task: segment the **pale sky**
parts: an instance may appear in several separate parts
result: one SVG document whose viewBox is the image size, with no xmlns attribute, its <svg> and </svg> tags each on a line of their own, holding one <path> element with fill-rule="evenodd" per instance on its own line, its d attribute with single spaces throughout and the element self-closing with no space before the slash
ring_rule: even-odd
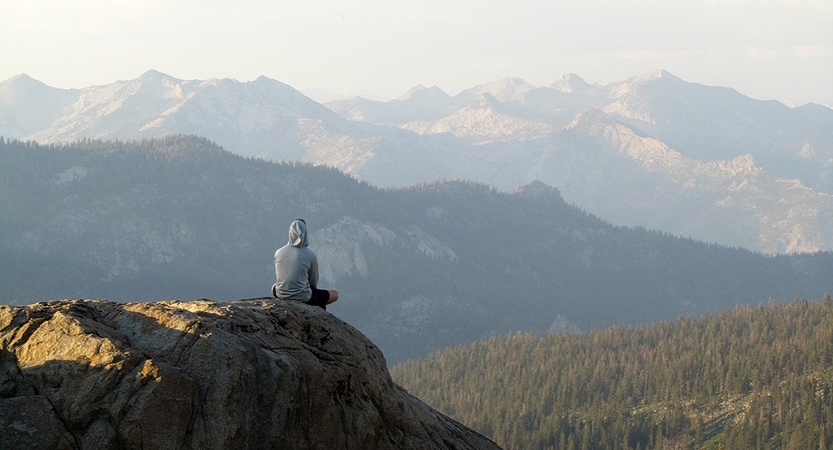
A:
<svg viewBox="0 0 833 450">
<path fill-rule="evenodd" d="M 181 79 L 233 78 L 245 82 L 264 75 L 302 90 L 313 87 L 346 94 L 361 90 L 389 98 L 397 98 L 415 85 L 438 86 L 452 96 L 472 86 L 514 76 L 547 87 L 565 73 L 576 73 L 589 82 L 605 84 L 638 75 L 653 68 L 665 69 L 686 81 L 733 88 L 755 99 L 776 99 L 792 105 L 813 101 L 833 106 L 833 0 L 584 0 L 562 1 L 526 0 L 417 0 L 295 0 L 291 1 L 241 0 L 0 0 L 0 82 L 22 72 L 58 88 L 77 88 L 135 78 L 151 68 Z"/>
</svg>

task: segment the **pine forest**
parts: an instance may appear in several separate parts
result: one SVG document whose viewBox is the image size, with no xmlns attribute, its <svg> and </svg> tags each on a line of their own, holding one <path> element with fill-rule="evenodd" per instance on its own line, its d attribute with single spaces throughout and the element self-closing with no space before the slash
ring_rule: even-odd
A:
<svg viewBox="0 0 833 450">
<path fill-rule="evenodd" d="M 649 326 L 615 327 L 574 335 L 564 333 L 540 337 L 519 333 L 436 352 L 425 359 L 405 362 L 391 369 L 394 380 L 433 407 L 485 434 L 507 449 L 825 449 L 833 447 L 833 301 L 828 294 L 820 301 L 796 300 L 731 310 L 697 318 L 690 316 Z"/>
</svg>

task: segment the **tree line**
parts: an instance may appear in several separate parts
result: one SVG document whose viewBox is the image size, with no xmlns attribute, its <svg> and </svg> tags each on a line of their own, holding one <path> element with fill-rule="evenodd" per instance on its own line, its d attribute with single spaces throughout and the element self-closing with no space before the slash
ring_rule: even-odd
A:
<svg viewBox="0 0 833 450">
<path fill-rule="evenodd" d="M 773 449 L 826 449 L 833 445 L 833 322 L 833 300 L 829 294 L 820 301 L 771 302 L 765 306 L 737 308 L 698 319 L 690 316 L 650 326 L 614 327 L 574 336 L 563 334 L 540 337 L 519 333 L 437 352 L 425 359 L 405 362 L 392 368 L 391 374 L 398 383 L 430 405 L 490 437 L 509 449 Z"/>
<path fill-rule="evenodd" d="M 344 270 L 331 282 L 345 297 L 332 310 L 374 340 L 391 364 L 512 330 L 542 334 L 562 315 L 582 329 L 649 322 L 691 314 L 698 315 L 768 298 L 819 297 L 833 288 L 833 253 L 768 256 L 742 249 L 718 246 L 642 228 L 614 226 L 565 202 L 556 188 L 533 182 L 515 192 L 499 192 L 488 185 L 457 180 L 420 185 L 401 189 L 379 189 L 330 168 L 301 163 L 278 163 L 237 156 L 196 135 L 170 137 L 132 141 L 85 140 L 53 146 L 0 138 L 0 303 L 26 303 L 59 298 L 101 298 L 120 301 L 209 298 L 217 300 L 265 296 L 274 280 L 273 251 L 286 242 L 286 227 L 294 218 L 306 217 L 313 233 L 325 230 L 331 240 L 310 240 L 323 264 L 337 262 Z M 367 230 L 384 230 L 398 237 L 389 241 L 372 238 Z M 435 251 L 453 251 L 453 257 L 434 257 Z"/>
</svg>

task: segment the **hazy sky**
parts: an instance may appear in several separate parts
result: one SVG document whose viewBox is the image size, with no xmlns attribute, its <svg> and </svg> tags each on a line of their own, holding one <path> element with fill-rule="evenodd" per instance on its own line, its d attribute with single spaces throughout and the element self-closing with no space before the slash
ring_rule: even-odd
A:
<svg viewBox="0 0 833 450">
<path fill-rule="evenodd" d="M 233 78 L 246 82 L 264 74 L 301 90 L 312 86 L 347 94 L 361 89 L 388 98 L 398 97 L 416 84 L 437 85 L 451 95 L 472 86 L 515 75 L 537 85 L 550 85 L 564 73 L 577 73 L 587 81 L 604 84 L 632 77 L 653 68 L 663 68 L 689 82 L 731 87 L 756 99 L 774 99 L 796 104 L 812 101 L 833 105 L 833 0 L 583 0 L 565 1 L 343 0 L 252 1 L 200 0 L 52 0 L 0 0 L 0 81 L 23 72 L 53 87 L 74 88 L 135 78 L 151 68 L 180 79 Z"/>
</svg>

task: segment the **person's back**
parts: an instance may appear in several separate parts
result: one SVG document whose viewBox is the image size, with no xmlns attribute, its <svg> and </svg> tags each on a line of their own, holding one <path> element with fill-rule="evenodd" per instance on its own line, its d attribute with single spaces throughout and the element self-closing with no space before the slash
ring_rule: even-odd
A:
<svg viewBox="0 0 833 450">
<path fill-rule="evenodd" d="M 289 242 L 275 252 L 274 258 L 277 282 L 275 288 L 275 296 L 280 299 L 306 302 L 311 298 L 312 288 L 316 286 L 318 281 L 318 274 L 317 257 L 308 247 L 308 242 L 305 223 L 301 220 L 296 220 L 290 225 L 289 234 Z"/>
<path fill-rule="evenodd" d="M 283 300 L 298 301 L 319 306 L 326 309 L 326 305 L 335 302 L 338 298 L 338 293 L 333 290 L 323 290 L 317 289 L 318 279 L 318 265 L 317 258 L 314 252 L 308 248 L 308 242 L 306 224 L 302 218 L 292 222 L 289 229 L 289 242 L 275 252 L 274 259 L 277 282 L 273 285 L 272 292 L 274 297 Z"/>
</svg>

